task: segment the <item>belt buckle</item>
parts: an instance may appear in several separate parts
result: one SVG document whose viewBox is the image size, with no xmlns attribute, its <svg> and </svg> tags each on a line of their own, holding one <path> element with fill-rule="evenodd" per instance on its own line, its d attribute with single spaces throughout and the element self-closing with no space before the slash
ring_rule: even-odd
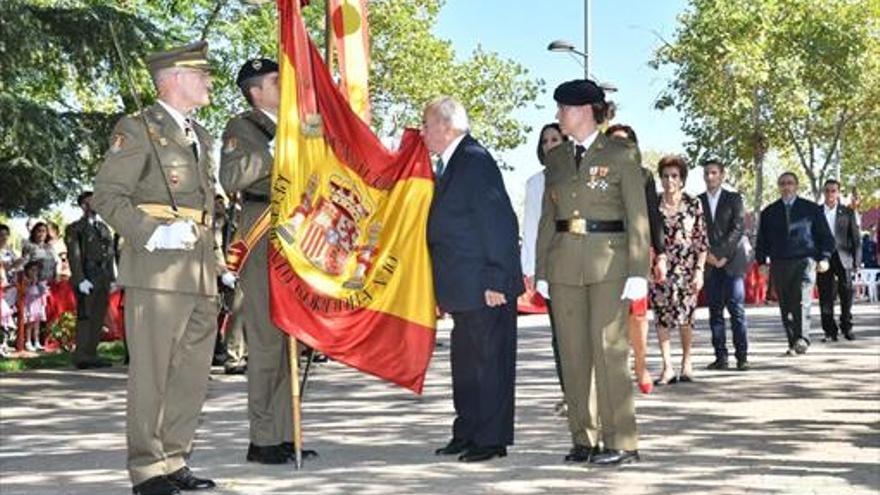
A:
<svg viewBox="0 0 880 495">
<path fill-rule="evenodd" d="M 587 231 L 587 223 L 586 219 L 582 218 L 574 218 L 569 221 L 569 232 L 573 234 L 586 235 Z"/>
</svg>

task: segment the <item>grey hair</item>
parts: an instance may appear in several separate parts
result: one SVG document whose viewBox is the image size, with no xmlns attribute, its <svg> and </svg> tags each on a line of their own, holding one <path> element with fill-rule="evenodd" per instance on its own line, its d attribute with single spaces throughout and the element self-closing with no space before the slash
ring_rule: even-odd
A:
<svg viewBox="0 0 880 495">
<path fill-rule="evenodd" d="M 159 69 L 154 73 L 152 78 L 154 86 L 158 91 L 161 87 L 166 79 L 182 71 L 176 67 L 169 67 L 167 68 Z"/>
<path fill-rule="evenodd" d="M 426 108 L 426 113 L 430 112 L 444 121 L 449 123 L 451 128 L 460 131 L 465 132 L 469 132 L 469 122 L 466 110 L 460 102 L 449 96 L 440 96 L 431 101 Z"/>
</svg>

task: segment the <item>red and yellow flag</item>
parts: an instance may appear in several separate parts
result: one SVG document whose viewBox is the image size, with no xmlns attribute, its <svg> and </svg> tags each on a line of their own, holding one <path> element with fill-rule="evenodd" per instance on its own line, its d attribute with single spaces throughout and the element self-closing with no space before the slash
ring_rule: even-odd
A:
<svg viewBox="0 0 880 495">
<path fill-rule="evenodd" d="M 388 152 L 336 87 L 319 53 L 305 33 L 298 0 L 278 0 L 281 29 L 280 77 L 281 95 L 273 184 L 269 266 L 271 316 L 276 325 L 299 340 L 335 359 L 420 393 L 434 347 L 435 307 L 430 261 L 426 238 L 427 215 L 434 188 L 428 152 L 415 129 L 405 132 L 398 152 Z"/>
<path fill-rule="evenodd" d="M 338 57 L 340 78 L 343 93 L 347 96 L 350 106 L 369 125 L 370 117 L 368 82 L 369 68 L 369 45 L 367 11 L 367 0 L 329 0 L 334 39 Z"/>
</svg>

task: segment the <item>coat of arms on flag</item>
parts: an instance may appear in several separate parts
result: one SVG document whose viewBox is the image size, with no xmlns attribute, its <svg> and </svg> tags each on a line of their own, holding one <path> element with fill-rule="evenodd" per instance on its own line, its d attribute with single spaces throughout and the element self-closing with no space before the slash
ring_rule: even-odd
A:
<svg viewBox="0 0 880 495">
<path fill-rule="evenodd" d="M 428 153 L 416 130 L 405 131 L 398 151 L 388 151 L 369 128 L 366 86 L 366 2 L 339 14 L 364 16 L 361 22 L 345 24 L 360 27 L 335 33 L 345 38 L 346 56 L 339 68 L 346 93 L 341 92 L 305 31 L 298 1 L 280 0 L 281 36 L 280 76 L 281 96 L 273 177 L 269 255 L 270 313 L 278 328 L 335 359 L 420 393 L 434 347 L 435 305 L 431 267 L 426 238 L 427 218 L 433 192 L 433 177 Z"/>
</svg>

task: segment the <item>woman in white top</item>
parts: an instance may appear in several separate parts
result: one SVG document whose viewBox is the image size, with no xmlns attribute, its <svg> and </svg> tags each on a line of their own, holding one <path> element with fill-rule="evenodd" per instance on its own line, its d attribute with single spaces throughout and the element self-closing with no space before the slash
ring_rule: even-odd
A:
<svg viewBox="0 0 880 495">
<path fill-rule="evenodd" d="M 541 281 L 536 288 L 534 278 L 536 245 L 538 225 L 541 214 L 541 208 L 545 181 L 544 170 L 532 175 L 527 181 L 523 221 L 523 242 L 521 252 L 521 263 L 523 273 L 526 277 L 526 287 L 527 291 L 537 290 L 546 299 L 551 328 L 551 339 L 557 374 L 561 388 L 564 391 L 555 326 L 553 320 L 546 282 Z M 567 137 L 563 135 L 558 124 L 554 122 L 546 125 L 541 129 L 537 152 L 539 162 L 543 165 L 545 155 L 549 150 L 565 141 Z M 557 413 L 564 414 L 564 399 L 556 404 Z"/>
</svg>

